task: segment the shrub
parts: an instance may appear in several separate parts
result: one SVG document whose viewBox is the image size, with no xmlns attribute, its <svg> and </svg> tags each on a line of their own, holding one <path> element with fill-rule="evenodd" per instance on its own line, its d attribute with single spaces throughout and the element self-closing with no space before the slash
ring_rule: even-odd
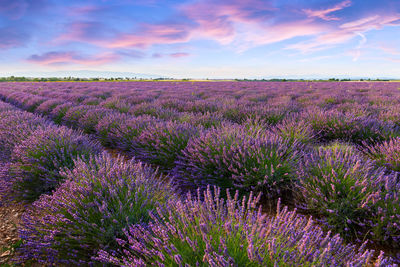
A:
<svg viewBox="0 0 400 267">
<path fill-rule="evenodd" d="M 101 151 L 100 145 L 81 134 L 65 127 L 58 127 L 52 126 L 42 129 L 38 129 L 20 144 L 13 149 L 12 156 L 13 160 L 12 169 L 16 180 L 15 187 L 17 191 L 23 199 L 31 201 L 37 199 L 41 194 L 48 193 L 55 189 L 63 178 L 59 173 L 60 169 L 73 167 L 75 158 L 81 157 L 87 160 L 90 155 L 98 153 Z"/>
<path fill-rule="evenodd" d="M 8 111 L 10 110 L 14 110 L 17 108 L 15 107 L 10 104 L 3 102 L 0 100 L 0 112 Z M 0 97 L 1 99 L 1 95 Z"/>
<path fill-rule="evenodd" d="M 56 124 L 61 124 L 63 118 L 67 112 L 70 108 L 74 107 L 74 104 L 70 102 L 68 102 L 57 106 L 51 111 L 50 116 Z"/>
<path fill-rule="evenodd" d="M 186 146 L 190 138 L 196 135 L 198 132 L 197 128 L 187 123 L 165 122 L 159 122 L 150 125 L 142 131 L 136 140 L 131 152 L 137 157 L 152 164 L 156 164 L 163 170 L 167 170 L 171 169 L 175 166 L 174 163 L 176 159 L 181 153 Z"/>
<path fill-rule="evenodd" d="M 376 207 L 370 217 L 369 223 L 371 227 L 371 232 L 369 236 L 370 239 L 380 244 L 388 246 L 396 249 L 400 248 L 400 181 L 397 174 L 392 174 L 385 177 L 383 191 L 382 189 L 381 197 L 375 206 Z"/>
<path fill-rule="evenodd" d="M 92 107 L 91 106 L 81 105 L 77 105 L 79 106 L 74 106 L 68 109 L 68 110 L 63 117 L 62 122 L 69 126 L 69 127 L 73 127 L 75 128 L 79 127 L 79 120 L 81 120 L 90 109 L 91 111 Z"/>
<path fill-rule="evenodd" d="M 129 117 L 128 115 L 115 112 L 101 118 L 95 127 L 96 134 L 101 144 L 108 147 L 112 147 L 112 148 L 116 147 L 118 142 L 121 137 L 121 134 L 119 130 L 121 126 L 125 124 Z"/>
<path fill-rule="evenodd" d="M 218 113 L 211 113 L 207 112 L 203 114 L 204 113 L 194 113 L 182 112 L 179 117 L 177 121 L 185 123 L 189 123 L 195 126 L 200 126 L 207 129 L 210 128 L 215 127 L 219 127 L 223 122 L 223 117 Z"/>
<path fill-rule="evenodd" d="M 97 259 L 118 266 L 292 266 L 365 266 L 369 265 L 384 266 L 390 263 L 390 259 L 384 258 L 382 252 L 376 260 L 372 260 L 373 251 L 365 250 L 363 246 L 357 251 L 354 245 L 344 245 L 339 235 L 332 236 L 323 232 L 319 227 L 314 225 L 312 219 L 308 220 L 285 208 L 281 210 L 278 204 L 276 217 L 267 217 L 261 213 L 261 208 L 257 211 L 256 207 L 257 199 L 250 195 L 248 199 L 239 200 L 237 193 L 234 198 L 228 196 L 228 200 L 221 199 L 217 189 L 213 193 L 208 189 L 202 197 L 198 191 L 197 197 L 187 196 L 186 200 L 170 202 L 165 210 L 159 209 L 157 216 L 152 216 L 154 221 L 149 223 L 147 227 L 140 225 L 132 225 L 125 232 L 126 238 L 117 239 L 121 247 L 119 253 L 99 252 Z"/>
<path fill-rule="evenodd" d="M 131 107 L 131 105 L 124 100 L 116 97 L 113 97 L 109 98 L 100 104 L 102 106 L 106 108 L 116 110 L 121 113 L 128 113 Z"/>
<path fill-rule="evenodd" d="M 11 153 L 15 146 L 22 142 L 25 139 L 34 131 L 38 128 L 43 128 L 47 127 L 52 124 L 43 118 L 33 114 L 27 112 L 23 112 L 16 110 L 8 110 L 0 113 L 0 160 L 1 158 L 9 160 Z"/>
<path fill-rule="evenodd" d="M 322 221 L 337 232 L 341 233 L 345 238 L 353 238 L 357 236 L 362 236 L 365 224 L 371 213 L 371 207 L 380 199 L 379 186 L 384 177 L 382 169 L 375 170 L 372 162 L 368 161 L 364 162 L 358 155 L 354 154 L 351 149 L 344 149 L 334 148 L 332 149 L 320 148 L 316 153 L 312 154 L 305 160 L 303 165 L 299 172 L 299 182 L 295 191 L 296 201 L 298 207 L 322 216 Z"/>
<path fill-rule="evenodd" d="M 310 124 L 303 120 L 298 120 L 293 118 L 291 119 L 287 119 L 283 121 L 274 127 L 272 131 L 279 135 L 283 138 L 288 140 L 291 142 L 297 141 L 304 144 L 309 144 L 313 142 L 315 135 Z"/>
<path fill-rule="evenodd" d="M 87 111 L 83 116 L 78 119 L 78 124 L 77 122 L 78 127 L 84 131 L 86 133 L 91 134 L 96 133 L 96 126 L 103 117 L 106 116 L 112 112 L 111 110 L 103 108 L 92 108 Z"/>
<path fill-rule="evenodd" d="M 258 132 L 239 125 L 226 125 L 220 129 L 212 129 L 203 132 L 197 137 L 190 140 L 176 163 L 177 167 L 174 171 L 176 179 L 185 184 L 191 185 L 204 186 L 211 184 L 226 188 L 234 187 L 246 191 L 252 190 L 265 192 L 267 196 L 273 195 L 283 190 L 287 189 L 295 178 L 295 173 L 298 162 L 302 155 L 303 146 L 296 142 L 291 143 L 272 133 L 267 133 L 262 135 Z"/>
<path fill-rule="evenodd" d="M 36 112 L 38 112 L 44 115 L 47 115 L 51 113 L 53 109 L 57 107 L 59 105 L 61 105 L 65 103 L 66 102 L 60 99 L 49 99 L 40 104 L 36 109 Z"/>
<path fill-rule="evenodd" d="M 304 114 L 306 123 L 310 124 L 318 140 L 324 142 L 328 142 L 336 140 L 348 141 L 351 137 L 355 135 L 355 121 L 352 116 L 341 113 L 334 110 L 330 111 L 324 111 L 316 109 L 317 110 L 308 111 L 308 113 Z"/>
<path fill-rule="evenodd" d="M 131 114 L 137 116 L 143 115 L 147 115 L 158 118 L 158 119 L 167 120 L 171 120 L 179 118 L 179 114 L 176 110 L 168 108 L 163 108 L 159 106 L 154 103 L 142 103 L 132 106 L 132 107 L 129 112 Z"/>
<path fill-rule="evenodd" d="M 355 127 L 353 136 L 351 136 L 351 141 L 356 144 L 373 143 L 382 142 L 391 138 L 400 136 L 400 131 L 398 127 L 394 123 L 390 122 L 381 121 L 375 118 L 371 117 L 357 117 L 357 123 Z"/>
<path fill-rule="evenodd" d="M 22 229 L 20 233 L 21 238 L 25 241 L 20 250 L 22 261 L 33 258 L 42 263 L 56 265 L 61 263 L 76 265 L 92 265 L 97 263 L 92 258 L 100 249 L 113 252 L 118 246 L 115 238 L 123 238 L 123 229 L 132 224 L 147 223 L 150 219 L 149 213 L 162 203 L 174 196 L 172 187 L 168 183 L 164 183 L 152 169 L 141 163 L 136 163 L 132 160 L 127 162 L 123 157 L 113 158 L 108 154 L 104 154 L 93 157 L 87 162 L 80 159 L 76 160 L 74 169 L 65 171 L 63 175 L 66 180 L 52 195 L 43 195 L 23 217 Z"/>
<path fill-rule="evenodd" d="M 400 137 L 395 137 L 397 138 L 392 138 L 382 143 L 372 144 L 363 143 L 364 146 L 360 149 L 372 160 L 374 160 L 377 165 L 386 167 L 391 170 L 400 172 Z"/>
</svg>

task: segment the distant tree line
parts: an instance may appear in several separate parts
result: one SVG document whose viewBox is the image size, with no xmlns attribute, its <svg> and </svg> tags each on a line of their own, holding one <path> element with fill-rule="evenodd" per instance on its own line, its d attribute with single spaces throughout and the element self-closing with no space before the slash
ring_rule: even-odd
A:
<svg viewBox="0 0 400 267">
<path fill-rule="evenodd" d="M 321 79 L 286 79 L 274 78 L 272 79 L 235 79 L 235 81 L 248 81 L 275 82 L 330 82 L 349 81 L 390 81 L 390 79 L 378 79 L 380 78 L 374 79 L 369 79 L 371 78 L 365 79 L 353 79 L 345 78 L 341 79 L 337 78 Z"/>
<path fill-rule="evenodd" d="M 0 77 L 0 82 L 43 82 L 66 81 L 84 81 L 88 82 L 93 81 L 146 81 L 150 80 L 155 81 L 171 80 L 182 81 L 192 81 L 192 79 L 186 78 L 182 79 L 164 78 L 145 78 L 129 77 L 121 78 L 123 77 L 109 78 L 89 78 L 67 77 L 49 77 L 45 78 L 31 77 L 21 77 L 11 76 L 9 77 Z M 318 82 L 328 82 L 351 81 L 390 81 L 390 79 L 340 79 L 336 78 L 324 79 L 282 79 L 278 78 L 268 79 L 245 79 L 232 79 L 235 81 L 249 81 L 272 82 L 309 82 L 313 81 Z M 207 79 L 205 80 L 213 81 L 217 81 L 220 79 Z"/>
</svg>

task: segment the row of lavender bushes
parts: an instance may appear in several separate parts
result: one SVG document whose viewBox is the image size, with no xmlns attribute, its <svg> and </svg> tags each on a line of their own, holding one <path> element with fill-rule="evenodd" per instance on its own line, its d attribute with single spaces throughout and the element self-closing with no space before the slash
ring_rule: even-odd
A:
<svg viewBox="0 0 400 267">
<path fill-rule="evenodd" d="M 240 266 L 244 265 L 265 266 L 295 266 L 299 264 L 307 266 L 343 265 L 354 266 L 362 265 L 389 266 L 390 259 L 384 258 L 382 252 L 377 259 L 372 260 L 374 252 L 350 245 L 345 245 L 339 236 L 324 232 L 310 220 L 278 206 L 277 213 L 274 217 L 268 217 L 261 212 L 261 207 L 257 205 L 259 198 L 252 195 L 240 199 L 238 193 L 233 197 L 227 192 L 224 199 L 220 197 L 220 190 L 216 188 L 197 191 L 197 195 L 181 197 L 174 194 L 175 188 L 151 168 L 133 160 L 127 161 L 121 157 L 113 158 L 107 153 L 101 153 L 100 145 L 81 133 L 72 131 L 65 135 L 66 128 L 57 126 L 36 115 L 16 110 L 5 104 L 0 104 L 1 131 L 0 140 L 7 145 L 15 144 L 9 157 L 13 165 L 21 167 L 20 156 L 29 168 L 23 169 L 28 178 L 45 179 L 35 185 L 42 188 L 40 197 L 24 215 L 21 236 L 24 242 L 20 249 L 22 262 L 34 258 L 40 262 L 53 265 L 64 264 L 84 265 L 105 263 L 122 266 L 174 265 L 207 266 Z M 19 127 L 30 124 L 37 125 L 24 128 L 33 130 L 23 136 L 9 140 L 6 134 L 14 132 Z M 14 177 L 16 184 L 24 183 L 28 184 L 33 180 Z M 49 184 L 55 190 L 50 193 Z M 22 187 L 18 186 L 13 189 L 17 191 Z M 25 191 L 19 192 L 24 197 Z M 21 154 L 24 149 L 29 152 Z"/>
<path fill-rule="evenodd" d="M 234 188 L 243 193 L 258 191 L 269 197 L 280 197 L 287 201 L 293 201 L 299 208 L 322 217 L 321 222 L 350 239 L 361 241 L 366 239 L 395 248 L 400 236 L 399 225 L 395 222 L 399 219 L 398 196 L 399 180 L 395 171 L 399 161 L 398 128 L 394 122 L 381 120 L 370 116 L 371 112 L 361 111 L 358 115 L 343 112 L 333 109 L 308 108 L 297 114 L 281 115 L 290 113 L 286 106 L 282 111 L 266 106 L 251 107 L 240 102 L 224 107 L 225 112 L 193 114 L 185 112 L 185 102 L 172 99 L 161 101 L 156 105 L 148 105 L 150 98 L 129 108 L 135 112 L 128 112 L 128 101 L 123 106 L 120 98 L 110 97 L 103 101 L 86 98 L 84 94 L 75 97 L 75 102 L 68 103 L 24 93 L 9 91 L 7 100 L 18 104 L 26 109 L 48 114 L 56 121 L 97 134 L 104 145 L 119 148 L 146 162 L 156 165 L 163 171 L 170 172 L 179 183 L 187 188 L 205 187 L 212 184 L 225 188 Z M 343 153 L 337 148 L 324 149 L 312 148 L 321 143 L 328 143 L 337 140 L 348 141 L 357 146 L 358 151 L 351 153 Z M 199 107 L 213 107 L 214 102 L 200 101 Z M 365 172 L 353 171 L 365 165 Z M 214 105 L 215 109 L 207 108 L 206 112 L 219 110 Z M 252 102 L 264 102 L 263 97 Z"/>
</svg>

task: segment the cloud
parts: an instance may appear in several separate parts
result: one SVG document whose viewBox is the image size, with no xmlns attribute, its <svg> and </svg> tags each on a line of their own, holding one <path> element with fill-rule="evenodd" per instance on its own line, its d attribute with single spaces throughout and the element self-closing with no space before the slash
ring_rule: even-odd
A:
<svg viewBox="0 0 400 267">
<path fill-rule="evenodd" d="M 181 53 L 173 53 L 169 54 L 170 57 L 177 58 L 187 57 L 191 55 L 187 53 L 179 52 Z"/>
<path fill-rule="evenodd" d="M 41 10 L 45 9 L 49 6 L 49 2 L 46 0 L 11 0 L 13 1 L 7 0 L 0 0 L 0 14 L 5 17 L 12 20 L 18 20 L 25 16 L 26 15 L 30 16 L 33 12 L 37 12 Z"/>
<path fill-rule="evenodd" d="M 381 46 L 380 44 L 378 48 L 384 52 L 388 54 L 395 55 L 400 55 L 400 50 L 399 50 L 393 46 L 385 45 L 387 44 L 382 44 Z"/>
<path fill-rule="evenodd" d="M 66 25 L 67 31 L 56 38 L 54 42 L 58 43 L 67 41 L 85 42 L 97 44 L 101 45 L 101 40 L 106 40 L 112 36 L 113 29 L 104 24 L 100 22 L 94 21 L 77 21 Z"/>
<path fill-rule="evenodd" d="M 382 14 L 380 15 L 374 15 L 368 16 L 341 24 L 337 27 L 331 27 L 331 29 L 325 33 L 319 35 L 315 38 L 309 41 L 302 42 L 286 46 L 287 49 L 293 49 L 302 51 L 304 53 L 320 50 L 332 47 L 336 45 L 343 44 L 357 36 L 362 36 L 363 41 L 365 37 L 364 33 L 369 31 L 373 29 L 379 29 L 385 26 L 389 26 L 395 21 L 400 20 L 400 15 L 398 14 L 391 15 L 387 14 Z"/>
<path fill-rule="evenodd" d="M 248 0 L 237 0 L 209 1 L 199 1 L 181 6 L 180 9 L 186 17 L 192 20 L 198 25 L 194 30 L 196 32 L 195 36 L 199 36 L 212 38 L 222 44 L 228 44 L 234 41 L 237 34 L 237 28 L 238 24 L 256 24 L 261 23 L 267 19 L 273 17 L 272 12 L 276 10 L 272 5 L 270 1 Z"/>
<path fill-rule="evenodd" d="M 352 2 L 350 0 L 346 0 L 330 8 L 317 10 L 305 9 L 301 10 L 309 17 L 315 17 L 328 21 L 334 20 L 338 20 L 340 19 L 334 16 L 329 16 L 329 14 L 343 9 L 347 7 L 351 6 Z"/>
<path fill-rule="evenodd" d="M 119 56 L 112 54 L 103 54 L 96 56 L 91 56 L 87 57 L 79 55 L 75 52 L 67 51 L 55 51 L 51 52 L 48 52 L 44 54 L 40 55 L 34 55 L 30 56 L 27 60 L 32 63 L 43 65 L 64 65 L 69 64 L 88 65 L 86 66 L 95 65 L 101 65 L 115 61 L 119 59 Z"/>
<path fill-rule="evenodd" d="M 4 28 L 0 28 L 0 48 L 3 49 L 8 49 L 23 46 L 30 39 L 30 35 L 21 30 L 21 29 L 13 27 L 2 27 Z"/>
<path fill-rule="evenodd" d="M 190 54 L 188 53 L 182 52 L 178 52 L 176 53 L 165 54 L 159 53 L 154 53 L 152 54 L 152 58 L 162 58 L 168 56 L 168 57 L 177 58 L 181 58 L 190 56 Z"/>
<path fill-rule="evenodd" d="M 102 45 L 109 48 L 123 48 L 130 47 L 143 48 L 147 48 L 155 44 L 174 44 L 178 43 L 187 42 L 191 39 L 191 34 L 189 25 L 174 23 L 166 23 L 164 24 L 142 24 L 139 30 L 132 34 L 127 33 L 121 34 L 115 38 L 107 41 L 102 42 Z"/>
<path fill-rule="evenodd" d="M 103 12 L 105 6 L 97 5 L 77 6 L 69 11 L 78 16 L 80 20 L 67 25 L 67 30 L 56 39 L 56 43 L 71 42 L 69 41 L 87 43 L 111 50 L 131 49 L 146 50 L 158 45 L 176 45 L 198 40 L 212 40 L 227 48 L 238 52 L 242 52 L 251 48 L 289 40 L 298 37 L 308 38 L 308 40 L 285 46 L 289 49 L 294 49 L 305 53 L 329 48 L 349 41 L 358 35 L 373 29 L 378 29 L 388 25 L 399 25 L 400 16 L 380 10 L 358 12 L 356 19 L 352 19 L 355 14 L 343 11 L 343 15 L 340 19 L 333 13 L 351 7 L 352 11 L 357 8 L 356 1 L 344 0 L 332 6 L 320 9 L 303 8 L 299 2 L 290 6 L 271 0 L 195 0 L 173 6 L 172 11 L 166 18 L 161 18 L 155 22 L 144 22 L 130 26 L 132 30 L 126 30 L 126 26 L 115 29 L 98 15 L 97 12 Z"/>
</svg>

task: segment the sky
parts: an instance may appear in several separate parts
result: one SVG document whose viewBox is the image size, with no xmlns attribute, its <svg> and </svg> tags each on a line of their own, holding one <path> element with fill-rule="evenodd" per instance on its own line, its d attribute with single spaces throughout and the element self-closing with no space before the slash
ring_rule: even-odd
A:
<svg viewBox="0 0 400 267">
<path fill-rule="evenodd" d="M 291 78 L 336 77 L 340 76 L 377 78 L 382 77 L 400 78 L 400 0 L 229 0 L 196 0 L 184 1 L 160 0 L 0 0 L 0 76 L 19 74 L 36 76 L 42 72 L 56 72 L 68 75 L 70 71 L 84 70 L 141 73 L 178 78 L 263 78 L 280 77 Z"/>
</svg>

